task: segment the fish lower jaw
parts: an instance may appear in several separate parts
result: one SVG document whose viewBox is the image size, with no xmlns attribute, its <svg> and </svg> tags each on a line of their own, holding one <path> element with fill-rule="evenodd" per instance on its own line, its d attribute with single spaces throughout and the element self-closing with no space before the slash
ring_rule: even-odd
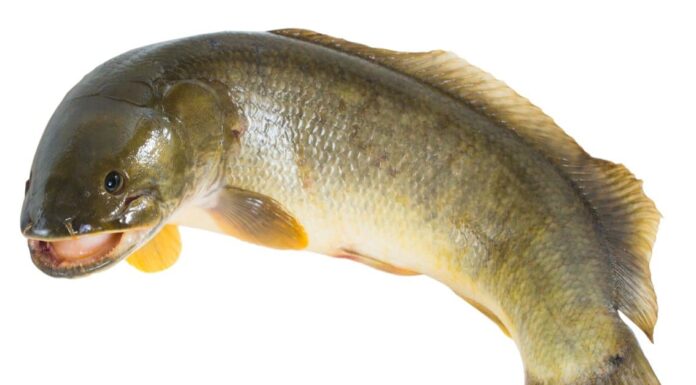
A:
<svg viewBox="0 0 696 385">
<path fill-rule="evenodd" d="M 77 261 L 93 259 L 106 255 L 112 251 L 120 241 L 123 233 L 108 233 L 102 234 L 89 235 L 72 239 L 55 241 L 50 243 L 53 252 L 56 257 L 64 261 Z"/>
<path fill-rule="evenodd" d="M 114 232 L 80 236 L 69 239 L 63 239 L 52 241 L 46 240 L 28 239 L 28 244 L 33 262 L 40 270 L 49 275 L 57 277 L 72 277 L 87 274 L 116 263 L 136 248 L 140 240 L 144 239 L 149 230 L 131 230 L 122 232 Z"/>
</svg>

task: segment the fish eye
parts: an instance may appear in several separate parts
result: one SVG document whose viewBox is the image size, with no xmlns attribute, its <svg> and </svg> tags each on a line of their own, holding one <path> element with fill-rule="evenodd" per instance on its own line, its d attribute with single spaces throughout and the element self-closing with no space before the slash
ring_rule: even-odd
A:
<svg viewBox="0 0 696 385">
<path fill-rule="evenodd" d="M 106 176 L 104 182 L 104 187 L 106 191 L 112 194 L 118 193 L 122 188 L 124 184 L 125 178 L 121 172 L 115 171 L 110 171 Z"/>
</svg>

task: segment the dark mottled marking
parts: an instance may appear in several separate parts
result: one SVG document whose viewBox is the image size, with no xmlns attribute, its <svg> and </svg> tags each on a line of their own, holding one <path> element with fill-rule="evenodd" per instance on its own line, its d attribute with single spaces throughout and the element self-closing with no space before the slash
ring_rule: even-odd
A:
<svg viewBox="0 0 696 385">
<path fill-rule="evenodd" d="M 221 48 L 221 43 L 216 39 L 212 38 L 208 40 L 209 45 L 212 49 L 217 50 Z"/>
<path fill-rule="evenodd" d="M 609 359 L 609 363 L 613 366 L 618 366 L 622 364 L 624 360 L 624 357 L 618 354 L 615 355 L 610 357 Z"/>
</svg>

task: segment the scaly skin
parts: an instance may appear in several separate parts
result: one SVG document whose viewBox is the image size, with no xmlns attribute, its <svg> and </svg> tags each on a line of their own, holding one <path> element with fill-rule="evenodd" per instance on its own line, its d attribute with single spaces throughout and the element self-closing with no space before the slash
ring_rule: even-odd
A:
<svg viewBox="0 0 696 385">
<path fill-rule="evenodd" d="M 182 170 L 160 189 L 178 191 L 167 198 L 168 208 L 160 210 L 165 221 L 186 222 L 192 206 L 212 206 L 221 186 L 231 186 L 273 197 L 304 226 L 309 238 L 308 250 L 335 256 L 347 249 L 404 269 L 429 275 L 451 287 L 455 292 L 488 308 L 517 343 L 525 363 L 529 383 L 585 384 L 610 373 L 628 357 L 644 360 L 630 330 L 622 323 L 612 302 L 611 263 L 589 207 L 564 175 L 551 163 L 512 132 L 438 90 L 376 64 L 315 45 L 270 34 L 223 34 L 208 35 L 142 48 L 117 57 L 91 73 L 65 98 L 70 101 L 101 93 L 105 83 L 142 84 L 154 94 L 165 94 L 182 82 L 205 91 L 201 97 L 192 97 L 189 88 L 164 103 L 194 106 L 179 121 L 167 119 L 169 128 L 182 144 L 174 146 L 162 142 L 162 151 L 175 153 Z M 144 103 L 161 112 L 158 97 Z"/>
</svg>

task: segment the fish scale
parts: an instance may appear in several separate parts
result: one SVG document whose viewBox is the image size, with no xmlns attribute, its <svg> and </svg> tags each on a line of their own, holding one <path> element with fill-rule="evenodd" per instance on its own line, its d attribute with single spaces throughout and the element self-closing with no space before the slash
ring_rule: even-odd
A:
<svg viewBox="0 0 696 385">
<path fill-rule="evenodd" d="M 21 224 L 36 265 L 51 276 L 75 276 L 91 273 L 124 259 L 145 272 L 161 271 L 175 262 L 180 249 L 177 225 L 200 227 L 273 248 L 311 251 L 357 261 L 378 269 L 402 275 L 424 274 L 442 282 L 500 326 L 516 342 L 524 362 L 527 384 L 659 384 L 635 338 L 619 316 L 621 310 L 651 338 L 658 312 L 648 264 L 660 216 L 651 200 L 643 194 L 640 182 L 623 166 L 592 158 L 542 111 L 491 76 L 446 51 L 407 53 L 372 48 L 304 30 L 282 30 L 269 33 L 219 33 L 160 43 L 127 52 L 95 69 L 70 91 L 50 121 L 36 155 L 22 212 Z M 84 234 L 70 234 L 61 219 L 72 218 L 82 205 L 92 208 L 77 220 L 86 225 Z M 103 256 L 99 247 L 80 238 L 95 235 L 118 245 Z M 118 191 L 104 191 L 104 176 L 116 173 L 126 181 Z M 84 244 L 96 250 L 87 258 L 67 254 Z M 53 252 L 58 240 L 63 254 Z"/>
</svg>

